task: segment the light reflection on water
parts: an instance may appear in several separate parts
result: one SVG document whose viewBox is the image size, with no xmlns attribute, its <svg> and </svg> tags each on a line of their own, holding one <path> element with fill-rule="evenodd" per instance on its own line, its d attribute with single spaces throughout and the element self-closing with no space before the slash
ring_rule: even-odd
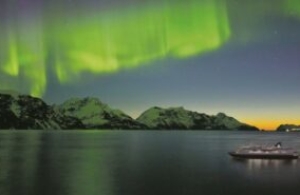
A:
<svg viewBox="0 0 300 195">
<path fill-rule="evenodd" d="M 264 142 L 270 140 L 271 143 L 284 140 L 284 145 L 298 147 L 300 134 L 264 134 L 256 132 L 228 132 L 188 131 L 59 131 L 54 132 L 48 131 L 0 131 L 0 195 L 118 195 L 164 195 L 169 194 L 176 195 L 205 194 L 203 195 L 234 194 L 253 195 L 254 190 L 255 194 L 272 195 L 277 194 L 291 195 L 300 190 L 300 165 L 299 160 L 237 160 L 229 156 L 228 152 L 250 140 L 255 140 L 259 142 Z"/>
<path fill-rule="evenodd" d="M 249 171 L 260 171 L 267 168 L 278 169 L 283 167 L 286 166 L 290 168 L 297 168 L 298 160 L 299 159 L 289 159 L 285 160 L 279 159 L 280 160 L 274 159 L 234 159 L 235 162 L 242 163 L 246 165 Z"/>
</svg>

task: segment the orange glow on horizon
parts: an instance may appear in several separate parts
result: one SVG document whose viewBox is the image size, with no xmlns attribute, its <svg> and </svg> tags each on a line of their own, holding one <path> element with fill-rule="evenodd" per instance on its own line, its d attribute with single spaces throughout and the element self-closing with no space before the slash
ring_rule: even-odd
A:
<svg viewBox="0 0 300 195">
<path fill-rule="evenodd" d="M 287 117 L 285 118 L 280 116 L 274 115 L 268 115 L 268 117 L 261 117 L 259 116 L 253 117 L 253 115 L 247 115 L 243 117 L 235 117 L 241 115 L 245 113 L 233 113 L 227 115 L 235 118 L 239 121 L 256 127 L 260 129 L 261 130 L 271 131 L 275 131 L 280 125 L 285 124 L 289 124 L 300 125 L 300 116 L 299 118 Z M 134 110 L 135 111 L 129 112 L 131 115 L 135 119 L 142 113 L 139 111 Z M 141 108 L 141 110 L 145 110 L 145 108 Z M 203 112 L 195 111 L 201 113 Z M 186 109 L 189 110 L 193 110 L 191 109 Z M 211 114 L 214 115 L 216 114 Z"/>
<path fill-rule="evenodd" d="M 248 124 L 253 125 L 261 129 L 269 131 L 274 131 L 280 126 L 278 125 L 285 124 L 292 124 L 299 125 L 300 123 L 300 119 L 286 119 L 282 118 L 284 119 L 258 119 L 240 120 Z"/>
</svg>

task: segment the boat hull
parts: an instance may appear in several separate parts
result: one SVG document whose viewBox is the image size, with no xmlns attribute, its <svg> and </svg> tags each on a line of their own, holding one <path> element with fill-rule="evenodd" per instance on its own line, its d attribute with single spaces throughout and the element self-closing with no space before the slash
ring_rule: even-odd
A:
<svg viewBox="0 0 300 195">
<path fill-rule="evenodd" d="M 286 154 L 259 154 L 241 153 L 233 152 L 229 152 L 229 155 L 236 158 L 251 159 L 296 159 L 298 158 L 298 154 L 292 154 L 294 153 Z"/>
</svg>

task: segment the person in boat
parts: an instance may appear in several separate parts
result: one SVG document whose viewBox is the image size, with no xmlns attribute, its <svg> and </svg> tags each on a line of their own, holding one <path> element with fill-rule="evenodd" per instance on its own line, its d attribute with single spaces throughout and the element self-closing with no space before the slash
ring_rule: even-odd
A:
<svg viewBox="0 0 300 195">
<path fill-rule="evenodd" d="M 275 145 L 276 148 L 281 148 L 282 146 L 281 142 L 277 142 Z"/>
</svg>

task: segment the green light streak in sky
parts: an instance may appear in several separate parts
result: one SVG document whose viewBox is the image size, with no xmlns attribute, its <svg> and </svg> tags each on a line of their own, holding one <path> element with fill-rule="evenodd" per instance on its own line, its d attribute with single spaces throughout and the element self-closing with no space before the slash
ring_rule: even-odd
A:
<svg viewBox="0 0 300 195">
<path fill-rule="evenodd" d="M 4 65 L 3 67 L 3 71 L 4 71 L 8 74 L 12 76 L 18 76 L 19 72 L 19 63 L 17 51 L 16 43 L 15 39 L 11 36 L 10 35 L 9 42 L 9 62 Z"/>
<path fill-rule="evenodd" d="M 41 96 L 44 92 L 46 88 L 47 78 L 45 58 L 45 51 L 43 42 L 43 34 L 42 27 L 40 22 L 35 20 L 30 22 L 25 20 L 22 16 L 15 21 L 7 25 L 7 29 L 6 34 L 2 32 L 1 49 L 3 58 L 0 62 L 1 68 L 0 76 L 6 78 L 4 77 L 9 77 L 14 79 L 5 79 L 6 82 L 2 83 L 1 88 L 2 89 L 16 90 L 21 92 L 25 92 L 35 96 Z M 7 48 L 7 50 L 2 52 L 3 48 Z"/>
<path fill-rule="evenodd" d="M 104 74 L 117 72 L 122 69 L 134 68 L 164 57 L 186 58 L 216 49 L 226 42 L 230 35 L 230 29 L 226 6 L 224 0 L 207 0 L 203 1 L 193 0 L 183 2 L 166 0 L 162 3 L 156 4 L 142 4 L 137 7 L 112 9 L 108 11 L 86 11 L 82 14 L 68 14 L 63 11 L 55 16 L 51 13 L 57 13 L 52 10 L 46 14 L 46 20 L 42 21 L 32 20 L 29 27 L 25 20 L 9 33 L 8 52 L 8 58 L 1 68 L 4 74 L 17 78 L 23 77 L 29 86 L 32 95 L 40 96 L 44 93 L 47 83 L 47 66 L 51 67 L 58 79 L 62 83 L 72 82 L 75 78 L 79 78 L 82 73 L 87 72 L 95 74 Z"/>
<path fill-rule="evenodd" d="M 95 73 L 107 73 L 116 72 L 123 68 L 133 68 L 150 61 L 168 56 L 183 58 L 189 57 L 204 52 L 218 48 L 229 38 L 230 32 L 225 4 L 218 1 L 219 5 L 214 1 L 189 1 L 191 2 L 178 3 L 170 5 L 167 4 L 155 6 L 147 6 L 137 11 L 132 9 L 127 10 L 120 12 L 120 10 L 110 12 L 84 18 L 78 18 L 72 23 L 58 25 L 55 21 L 56 27 L 55 31 L 60 31 L 57 37 L 58 48 L 56 59 L 56 72 L 58 77 L 61 82 L 65 82 L 69 81 L 84 71 Z"/>
<path fill-rule="evenodd" d="M 296 16 L 300 17 L 300 1 L 298 0 L 286 0 L 286 10 L 289 14 L 294 15 L 298 15 Z"/>
</svg>

